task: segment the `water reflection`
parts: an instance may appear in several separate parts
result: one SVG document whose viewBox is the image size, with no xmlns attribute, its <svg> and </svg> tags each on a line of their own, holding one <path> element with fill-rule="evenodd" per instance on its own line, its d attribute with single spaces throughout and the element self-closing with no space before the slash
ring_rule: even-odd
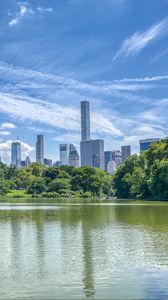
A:
<svg viewBox="0 0 168 300">
<path fill-rule="evenodd" d="M 19 292 L 21 298 L 35 294 L 40 298 L 44 297 L 49 298 L 80 298 L 84 297 L 107 298 L 123 298 L 126 292 L 121 290 L 121 286 L 131 286 L 127 291 L 128 298 L 141 298 L 145 296 L 157 298 L 159 293 L 163 300 L 168 296 L 168 290 L 166 282 L 168 263 L 168 203 L 158 203 L 154 204 L 145 202 L 144 205 L 132 205 L 115 205 L 104 204 L 90 205 L 64 205 L 58 203 L 54 206 L 41 206 L 18 209 L 11 206 L 0 207 L 0 254 L 1 268 L 0 279 L 2 284 L 0 288 L 0 297 L 17 298 Z M 158 277 L 154 288 L 152 281 L 156 273 Z M 137 286 L 136 295 L 133 286 Z M 22 288 L 18 289 L 21 281 Z M 7 291 L 4 286 L 9 286 Z"/>
</svg>

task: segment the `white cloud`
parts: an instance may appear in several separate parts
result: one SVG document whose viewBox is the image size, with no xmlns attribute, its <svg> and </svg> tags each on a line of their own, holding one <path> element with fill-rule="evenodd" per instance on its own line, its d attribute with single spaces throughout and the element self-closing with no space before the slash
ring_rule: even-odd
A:
<svg viewBox="0 0 168 300">
<path fill-rule="evenodd" d="M 8 131 L 0 131 L 0 136 L 6 136 L 10 135 L 10 132 Z"/>
<path fill-rule="evenodd" d="M 141 52 L 144 48 L 151 44 L 153 41 L 162 37 L 168 32 L 168 19 L 165 19 L 160 22 L 153 25 L 149 28 L 146 30 L 142 32 L 136 32 L 131 36 L 125 39 L 122 44 L 120 49 L 117 52 L 113 59 L 113 60 L 117 60 L 121 57 L 127 57 L 136 55 Z"/>
<path fill-rule="evenodd" d="M 7 77 L 9 79 L 13 79 L 11 80 L 19 82 L 11 87 L 17 89 L 31 88 L 36 89 L 45 89 L 50 88 L 56 84 L 58 85 L 59 90 L 65 89 L 70 91 L 71 90 L 78 92 L 83 92 L 91 94 L 92 93 L 97 93 L 100 95 L 114 95 L 121 98 L 121 94 L 117 94 L 117 92 L 128 91 L 132 91 L 145 90 L 159 87 L 155 84 L 143 83 L 141 81 L 154 81 L 154 76 L 152 80 L 146 80 L 149 78 L 143 79 L 137 79 L 139 78 L 131 79 L 124 79 L 111 81 L 98 81 L 90 83 L 87 83 L 72 79 L 73 78 L 67 78 L 51 74 L 48 74 L 28 69 L 14 67 L 5 63 L 0 62 L 0 68 L 1 76 Z M 157 80 L 162 76 L 157 76 L 159 77 L 155 77 L 155 80 Z M 7 88 L 10 89 L 10 85 L 7 85 Z"/>
<path fill-rule="evenodd" d="M 52 7 L 44 8 L 46 7 L 38 7 L 34 9 L 33 9 L 30 7 L 29 7 L 28 3 L 18 3 L 19 5 L 19 12 L 16 13 L 13 19 L 10 20 L 8 24 L 9 24 L 10 27 L 16 26 L 23 18 L 28 16 L 33 15 L 37 13 L 52 13 L 54 11 Z"/>
<path fill-rule="evenodd" d="M 139 78 L 125 78 L 118 80 L 114 80 L 114 82 L 119 83 L 123 83 L 132 82 L 130 83 L 137 82 L 146 82 L 157 81 L 161 81 L 168 80 L 168 75 L 160 75 L 158 76 L 147 77 Z"/>
<path fill-rule="evenodd" d="M 0 130 L 7 129 L 15 129 L 16 128 L 15 124 L 11 123 L 2 123 L 0 126 Z"/>
<path fill-rule="evenodd" d="M 5 142 L 0 143 L 0 155 L 2 159 L 2 161 L 4 161 L 6 163 L 10 164 L 11 160 L 11 143 L 14 141 L 10 140 L 8 140 Z M 21 141 L 20 140 L 21 144 L 21 147 L 22 159 L 26 159 L 24 158 L 29 155 L 29 153 L 33 151 L 34 149 L 35 148 L 31 146 L 26 143 L 25 143 Z"/>
<path fill-rule="evenodd" d="M 19 117 L 21 121 L 27 120 L 31 120 L 37 122 L 49 125 L 57 128 L 61 128 L 66 130 L 79 131 L 80 129 L 79 109 L 72 107 L 65 107 L 55 103 L 51 103 L 37 99 L 24 96 L 24 98 L 20 96 L 10 94 L 6 94 L 0 93 L 0 100 L 1 103 L 0 108 L 0 112 L 7 113 L 16 117 Z M 120 130 L 116 128 L 112 121 L 108 118 L 102 114 L 94 113 L 93 122 L 93 132 L 106 133 L 113 135 L 117 135 L 121 134 Z"/>
</svg>

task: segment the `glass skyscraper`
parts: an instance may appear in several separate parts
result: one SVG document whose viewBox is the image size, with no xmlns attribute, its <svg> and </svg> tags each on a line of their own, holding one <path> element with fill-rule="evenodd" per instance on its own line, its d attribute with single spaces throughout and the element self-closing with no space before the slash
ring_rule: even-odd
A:
<svg viewBox="0 0 168 300">
<path fill-rule="evenodd" d="M 156 142 L 160 141 L 160 139 L 158 138 L 152 138 L 148 139 L 140 140 L 140 152 L 144 151 L 148 149 L 150 145 Z"/>
<path fill-rule="evenodd" d="M 81 104 L 81 139 L 82 141 L 89 140 L 90 140 L 90 113 L 89 102 L 87 101 L 82 101 Z"/>
<path fill-rule="evenodd" d="M 44 140 L 43 135 L 37 135 L 36 150 L 36 162 L 42 163 L 43 165 L 44 161 Z"/>
<path fill-rule="evenodd" d="M 60 164 L 63 165 L 68 165 L 68 144 L 60 144 Z"/>
<path fill-rule="evenodd" d="M 21 143 L 18 141 L 14 142 L 12 142 L 11 147 L 11 165 L 15 166 L 18 170 L 21 166 Z"/>
<path fill-rule="evenodd" d="M 112 151 L 105 151 L 104 154 L 104 159 L 105 163 L 104 161 L 105 165 L 105 169 L 107 172 L 107 169 L 109 161 L 112 161 Z"/>
</svg>

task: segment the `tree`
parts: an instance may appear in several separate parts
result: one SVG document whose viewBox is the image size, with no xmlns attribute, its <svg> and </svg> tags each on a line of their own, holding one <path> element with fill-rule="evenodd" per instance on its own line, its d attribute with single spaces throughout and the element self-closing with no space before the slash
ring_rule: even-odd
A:
<svg viewBox="0 0 168 300">
<path fill-rule="evenodd" d="M 6 180 L 2 178 L 0 178 L 0 195 L 4 195 L 8 193 L 10 189 L 10 185 L 9 181 Z"/>
<path fill-rule="evenodd" d="M 48 187 L 48 191 L 51 192 L 55 192 L 60 193 L 68 191 L 70 191 L 71 187 L 68 179 L 64 178 L 57 178 L 53 180 L 49 183 Z"/>
<path fill-rule="evenodd" d="M 37 176 L 35 177 L 39 177 L 42 176 L 44 171 L 45 171 L 45 166 L 43 164 L 39 163 L 35 162 L 37 163 L 32 163 L 27 167 L 28 171 L 30 171 L 32 175 Z"/>
<path fill-rule="evenodd" d="M 30 194 L 39 194 L 46 191 L 46 187 L 44 178 L 39 177 L 35 177 L 33 181 L 31 183 L 28 188 L 28 191 L 26 191 Z"/>
<path fill-rule="evenodd" d="M 76 170 L 76 173 L 73 178 L 72 176 L 71 182 L 72 188 L 73 191 L 77 191 L 82 189 L 84 193 L 87 192 L 91 192 L 93 196 L 94 195 L 96 196 L 101 194 L 102 191 L 103 181 L 102 179 L 105 173 L 105 172 L 99 169 L 91 167 L 85 166 L 83 167 L 81 167 Z"/>
<path fill-rule="evenodd" d="M 154 165 L 152 169 L 152 171 L 150 177 L 148 181 L 149 188 L 154 199 L 158 200 L 156 199 L 168 200 L 168 159 L 164 159 L 166 160 L 159 161 L 157 160 Z"/>
<path fill-rule="evenodd" d="M 119 198 L 129 198 L 133 195 L 130 194 L 131 183 L 131 180 L 129 180 L 131 177 L 134 170 L 135 166 L 138 166 L 139 160 L 137 155 L 133 155 L 125 161 L 117 170 L 114 176 L 113 181 L 113 185 L 115 192 L 116 196 Z"/>
</svg>

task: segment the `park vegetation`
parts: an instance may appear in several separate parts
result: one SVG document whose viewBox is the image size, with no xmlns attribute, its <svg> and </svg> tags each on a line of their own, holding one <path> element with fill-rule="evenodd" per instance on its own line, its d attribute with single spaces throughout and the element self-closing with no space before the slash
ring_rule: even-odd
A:
<svg viewBox="0 0 168 300">
<path fill-rule="evenodd" d="M 46 167 L 39 163 L 31 163 L 28 167 L 17 170 L 15 167 L 0 163 L 0 195 L 8 197 L 23 197 L 30 198 L 34 197 L 57 198 L 63 197 L 70 198 L 90 198 L 94 197 L 99 198 L 103 197 L 108 198 L 115 196 L 121 199 L 140 199 L 163 200 L 168 200 L 168 138 L 159 142 L 152 144 L 147 151 L 142 152 L 139 156 L 135 154 L 130 157 L 119 167 L 114 175 L 111 175 L 104 171 L 96 168 L 88 167 L 88 166 L 76 168 L 68 166 L 52 167 Z"/>
<path fill-rule="evenodd" d="M 88 167 L 82 167 L 76 168 L 68 166 L 52 167 L 46 167 L 42 164 L 38 163 L 31 163 L 28 167 L 17 170 L 15 167 L 0 163 L 0 194 L 18 198 L 18 196 L 23 197 L 40 197 L 50 198 L 65 197 L 71 197 L 82 198 L 109 196 L 113 195 L 112 186 L 112 175 L 108 174 L 104 171 L 96 168 Z"/>
<path fill-rule="evenodd" d="M 132 198 L 143 199 L 164 200 L 168 200 L 168 138 L 159 142 L 152 144 L 147 151 L 142 152 L 139 156 L 135 154 L 126 160 L 126 162 L 119 167 L 113 178 L 113 187 L 115 191 L 115 195 L 119 198 Z"/>
</svg>

